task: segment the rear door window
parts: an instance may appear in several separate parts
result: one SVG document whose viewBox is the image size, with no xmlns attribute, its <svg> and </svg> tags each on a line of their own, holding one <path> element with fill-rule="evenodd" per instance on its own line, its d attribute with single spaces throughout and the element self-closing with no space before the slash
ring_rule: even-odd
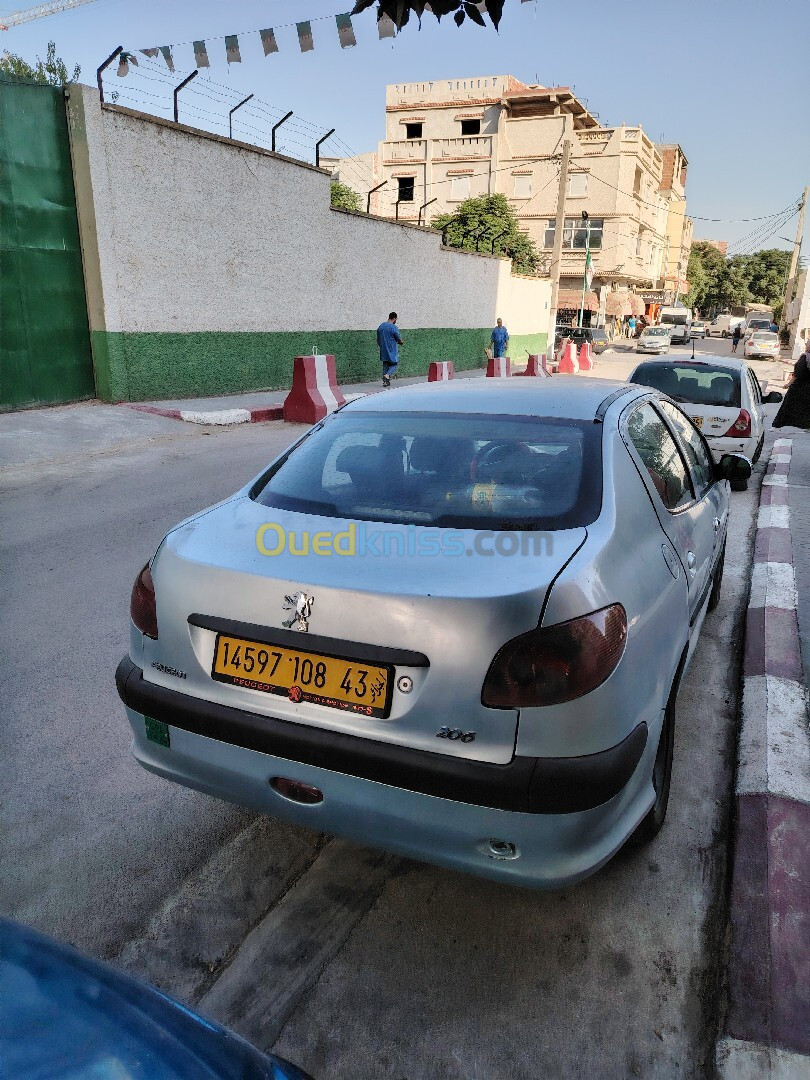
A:
<svg viewBox="0 0 810 1080">
<path fill-rule="evenodd" d="M 682 446 L 691 470 L 696 496 L 701 499 L 715 479 L 714 474 L 713 460 L 705 441 L 693 424 L 680 410 L 669 402 L 661 401 L 659 405 L 681 441 Z"/>
<path fill-rule="evenodd" d="M 627 433 L 650 477 L 654 486 L 666 508 L 673 511 L 686 506 L 695 499 L 687 466 L 676 443 L 661 417 L 648 401 L 633 411 L 627 423 Z"/>
</svg>

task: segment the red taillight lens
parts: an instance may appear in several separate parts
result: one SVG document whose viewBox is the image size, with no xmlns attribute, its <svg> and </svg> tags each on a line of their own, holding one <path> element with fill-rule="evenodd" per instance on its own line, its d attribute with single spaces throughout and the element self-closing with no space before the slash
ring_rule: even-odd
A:
<svg viewBox="0 0 810 1080">
<path fill-rule="evenodd" d="M 620 604 L 615 604 L 585 616 L 550 627 L 533 630 L 510 641 L 501 648 L 491 663 L 482 691 L 482 704 L 494 708 L 515 708 L 554 705 L 583 696 L 602 684 L 616 667 L 623 653 L 627 632 L 626 613 Z"/>
<path fill-rule="evenodd" d="M 158 638 L 155 591 L 149 565 L 147 564 L 136 578 L 131 595 L 130 613 L 135 626 L 144 634 L 154 639 Z"/>
<path fill-rule="evenodd" d="M 750 437 L 751 433 L 751 416 L 745 409 L 741 409 L 738 417 L 726 433 L 724 437 L 741 438 Z"/>
</svg>

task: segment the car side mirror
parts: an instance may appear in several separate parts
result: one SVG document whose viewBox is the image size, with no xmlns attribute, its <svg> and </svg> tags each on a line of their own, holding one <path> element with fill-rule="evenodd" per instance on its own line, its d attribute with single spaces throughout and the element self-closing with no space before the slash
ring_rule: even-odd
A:
<svg viewBox="0 0 810 1080">
<path fill-rule="evenodd" d="M 720 480 L 737 481 L 747 481 L 752 474 L 752 462 L 742 454 L 726 454 L 721 457 L 720 462 L 715 465 L 715 477 Z"/>
<path fill-rule="evenodd" d="M 783 399 L 783 394 L 776 391 L 770 391 L 763 399 L 763 404 L 775 404 L 781 402 Z"/>
</svg>

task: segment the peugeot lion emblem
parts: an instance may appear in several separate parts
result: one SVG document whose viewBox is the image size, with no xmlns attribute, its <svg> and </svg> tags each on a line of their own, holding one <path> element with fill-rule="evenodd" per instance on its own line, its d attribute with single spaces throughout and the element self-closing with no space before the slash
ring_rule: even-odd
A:
<svg viewBox="0 0 810 1080">
<path fill-rule="evenodd" d="M 282 610 L 293 612 L 290 618 L 282 621 L 282 626 L 304 632 L 308 632 L 308 624 L 315 598 L 302 592 L 286 595 Z"/>
</svg>

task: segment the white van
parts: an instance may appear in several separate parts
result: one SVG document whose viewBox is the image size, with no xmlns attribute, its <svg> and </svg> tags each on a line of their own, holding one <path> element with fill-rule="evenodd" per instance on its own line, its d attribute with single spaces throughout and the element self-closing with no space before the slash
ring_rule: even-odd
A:
<svg viewBox="0 0 810 1080">
<path fill-rule="evenodd" d="M 736 324 L 741 326 L 744 322 L 744 318 L 727 314 L 722 314 L 715 317 L 706 327 L 706 337 L 717 336 L 724 338 L 732 336 Z"/>
<path fill-rule="evenodd" d="M 681 305 L 662 307 L 659 316 L 659 325 L 671 330 L 671 343 L 688 343 L 691 338 L 691 310 Z"/>
</svg>

